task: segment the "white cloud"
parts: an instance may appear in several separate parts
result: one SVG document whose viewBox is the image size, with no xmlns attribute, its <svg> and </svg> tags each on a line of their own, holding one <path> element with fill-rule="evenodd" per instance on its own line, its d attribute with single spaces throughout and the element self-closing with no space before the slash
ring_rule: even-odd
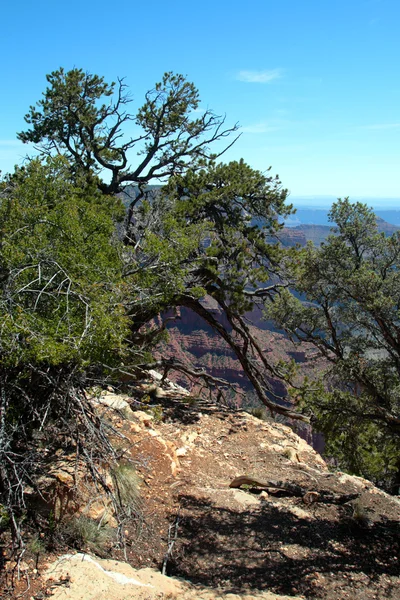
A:
<svg viewBox="0 0 400 600">
<path fill-rule="evenodd" d="M 252 83 L 269 83 L 274 80 L 282 77 L 282 69 L 271 69 L 273 70 L 253 71 L 243 70 L 238 72 L 236 78 L 240 81 Z"/>
<path fill-rule="evenodd" d="M 258 134 L 270 132 L 275 131 L 279 129 L 276 125 L 272 125 L 266 122 L 261 122 L 252 124 L 241 128 L 241 131 L 245 133 Z"/>
</svg>

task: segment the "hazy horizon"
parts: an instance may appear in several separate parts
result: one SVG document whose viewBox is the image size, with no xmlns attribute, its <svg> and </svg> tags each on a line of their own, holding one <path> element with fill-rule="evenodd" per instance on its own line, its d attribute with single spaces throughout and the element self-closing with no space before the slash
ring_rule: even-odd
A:
<svg viewBox="0 0 400 600">
<path fill-rule="evenodd" d="M 318 210 L 325 210 L 331 206 L 338 198 L 333 195 L 305 195 L 297 196 L 289 194 L 288 198 L 288 202 L 298 207 L 309 207 Z M 361 202 L 377 210 L 400 210 L 400 197 L 354 196 L 349 196 L 349 200 L 352 202 Z"/>
</svg>

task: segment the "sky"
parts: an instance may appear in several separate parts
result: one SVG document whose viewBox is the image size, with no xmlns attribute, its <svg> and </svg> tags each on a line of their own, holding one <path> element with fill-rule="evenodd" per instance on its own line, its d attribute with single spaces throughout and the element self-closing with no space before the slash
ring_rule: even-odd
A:
<svg viewBox="0 0 400 600">
<path fill-rule="evenodd" d="M 201 100 L 200 107 L 226 116 L 226 124 L 240 123 L 242 136 L 224 156 L 224 160 L 244 159 L 253 167 L 264 172 L 270 165 L 293 197 L 328 197 L 375 198 L 375 205 L 400 205 L 400 2 L 396 0 L 274 0 L 200 0 L 193 2 L 178 0 L 144 2 L 121 0 L 117 3 L 87 0 L 76 1 L 17 0 L 2 5 L 0 104 L 0 171 L 8 172 L 33 150 L 17 141 L 15 133 L 25 129 L 24 115 L 40 98 L 47 85 L 45 75 L 63 66 L 67 70 L 76 67 L 101 75 L 109 82 L 123 76 L 131 91 L 133 112 L 143 104 L 144 95 L 168 71 L 182 73 L 199 88 Z"/>
</svg>

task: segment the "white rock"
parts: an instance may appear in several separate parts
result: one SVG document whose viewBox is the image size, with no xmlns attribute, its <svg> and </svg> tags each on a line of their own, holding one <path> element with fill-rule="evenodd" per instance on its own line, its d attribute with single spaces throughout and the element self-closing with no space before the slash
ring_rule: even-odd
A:
<svg viewBox="0 0 400 600">
<path fill-rule="evenodd" d="M 187 454 L 187 448 L 185 447 L 181 447 L 176 450 L 176 456 L 183 456 Z"/>
</svg>

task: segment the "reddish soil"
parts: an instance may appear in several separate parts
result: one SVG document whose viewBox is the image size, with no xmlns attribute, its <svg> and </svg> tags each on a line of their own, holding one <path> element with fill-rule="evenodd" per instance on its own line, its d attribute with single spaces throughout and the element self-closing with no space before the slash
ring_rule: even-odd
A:
<svg viewBox="0 0 400 600">
<path fill-rule="evenodd" d="M 146 482 L 143 529 L 139 538 L 132 535 L 129 550 L 129 562 L 138 567 L 152 565 L 161 568 L 170 542 L 176 537 L 172 553 L 167 560 L 167 573 L 207 586 L 216 587 L 221 586 L 235 592 L 245 589 L 272 591 L 276 593 L 326 599 L 400 599 L 400 503 L 377 489 L 365 480 L 330 473 L 317 454 L 285 426 L 260 421 L 243 413 L 220 411 L 205 407 L 182 411 L 182 406 L 164 406 L 165 423 L 154 426 L 162 433 L 162 438 L 188 450 L 180 459 L 180 471 L 174 478 L 171 473 L 170 460 L 156 449 L 154 442 L 140 445 L 140 451 L 136 456 L 138 467 Z M 233 477 L 249 473 L 262 481 L 279 480 L 296 483 L 307 489 L 338 494 L 359 493 L 360 512 L 358 519 L 352 502 L 341 504 L 319 501 L 307 506 L 301 498 L 285 494 L 263 494 L 259 487 L 244 491 L 228 489 Z M 191 445 L 182 443 L 191 434 L 198 434 Z M 294 448 L 297 452 L 291 459 L 286 456 Z"/>
<path fill-rule="evenodd" d="M 187 579 L 194 583 L 239 593 L 261 590 L 313 599 L 400 600 L 400 501 L 383 493 L 365 480 L 329 471 L 322 459 L 302 440 L 287 427 L 271 421 L 261 421 L 243 412 L 221 409 L 203 402 L 196 405 L 166 397 L 162 403 L 162 421 L 143 424 L 136 412 L 130 420 L 112 417 L 126 438 L 126 446 L 143 480 L 141 513 L 135 522 L 126 525 L 127 559 L 135 567 L 166 567 L 168 574 Z M 27 581 L 26 575 L 12 594 L 3 586 L 0 597 L 45 598 L 46 586 L 41 588 L 41 564 L 35 574 L 34 558 L 27 555 L 23 558 L 28 567 L 30 589 L 22 593 Z M 245 490 L 231 489 L 229 483 L 239 475 L 248 475 L 262 482 L 282 482 L 281 488 L 249 486 Z M 315 502 L 308 504 L 302 496 L 295 496 L 284 487 L 295 484 L 305 490 L 319 492 Z M 123 559 L 123 552 L 113 545 L 103 551 L 108 556 Z M 345 502 L 347 494 L 357 494 L 357 500 Z"/>
</svg>

